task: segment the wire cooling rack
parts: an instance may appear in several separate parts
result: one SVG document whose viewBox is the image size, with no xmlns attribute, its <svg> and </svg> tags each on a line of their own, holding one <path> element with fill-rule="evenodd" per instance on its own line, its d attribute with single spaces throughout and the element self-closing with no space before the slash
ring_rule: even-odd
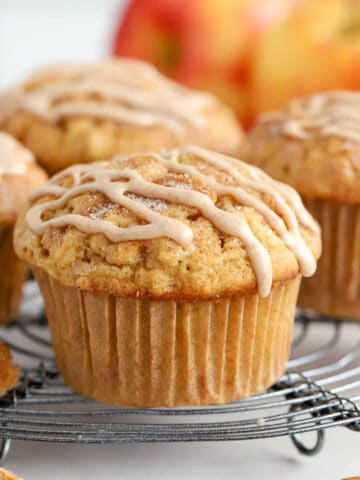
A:
<svg viewBox="0 0 360 480">
<path fill-rule="evenodd" d="M 327 428 L 341 425 L 360 432 L 360 322 L 340 322 L 335 320 L 315 318 L 305 314 L 298 314 L 293 342 L 292 355 L 286 374 L 270 389 L 265 393 L 224 406 L 214 406 L 198 408 L 146 409 L 116 408 L 80 397 L 65 386 L 55 366 L 46 319 L 42 313 L 41 300 L 34 284 L 30 283 L 27 287 L 26 301 L 18 322 L 0 330 L 0 338 L 6 341 L 12 350 L 16 361 L 21 367 L 21 377 L 17 388 L 0 398 L 0 461 L 5 459 L 10 447 L 11 439 L 54 442 L 96 443 L 171 442 L 246 440 L 282 436 L 289 436 L 296 447 L 302 454 L 313 455 L 320 451 L 324 441 L 324 433 Z M 298 434 L 313 431 L 317 434 L 314 444 L 307 447 Z"/>
</svg>

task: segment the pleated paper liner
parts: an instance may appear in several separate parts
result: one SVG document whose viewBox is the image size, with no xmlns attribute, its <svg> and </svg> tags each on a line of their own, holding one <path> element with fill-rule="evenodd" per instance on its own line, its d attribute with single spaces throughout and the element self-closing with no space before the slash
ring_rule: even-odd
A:
<svg viewBox="0 0 360 480">
<path fill-rule="evenodd" d="M 18 311 L 22 297 L 22 290 L 24 282 L 26 278 L 27 271 L 27 267 L 25 263 L 18 259 L 14 251 L 13 244 L 13 226 L 4 226 L 0 228 L 0 324 L 3 324 L 14 319 Z"/>
<path fill-rule="evenodd" d="M 62 285 L 39 269 L 33 269 L 44 298 L 58 365 L 66 383 L 82 395 L 113 404 L 139 407 L 220 404 L 261 392 L 271 385 L 284 373 L 290 349 L 295 306 L 300 282 L 300 276 L 274 289 L 268 298 L 262 299 L 257 295 L 237 296 L 212 302 L 187 303 L 117 298 L 113 296 L 96 295 Z"/>
<path fill-rule="evenodd" d="M 318 221 L 322 229 L 323 252 L 319 262 L 316 274 L 311 278 L 303 280 L 299 300 L 300 307 L 313 310 L 326 315 L 351 318 L 360 320 L 360 206 L 343 204 L 326 200 L 305 200 L 305 204 L 307 208 Z"/>
</svg>

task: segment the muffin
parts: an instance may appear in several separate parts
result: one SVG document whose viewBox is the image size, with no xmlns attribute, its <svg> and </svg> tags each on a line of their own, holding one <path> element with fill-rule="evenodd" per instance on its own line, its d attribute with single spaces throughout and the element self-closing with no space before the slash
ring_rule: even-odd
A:
<svg viewBox="0 0 360 480">
<path fill-rule="evenodd" d="M 8 391 L 16 386 L 19 376 L 19 371 L 18 367 L 14 366 L 12 362 L 11 354 L 7 346 L 2 342 L 0 342 L 0 366 L 1 364 L 0 373 L 0 397 Z"/>
<path fill-rule="evenodd" d="M 259 117 L 246 142 L 244 156 L 248 161 L 262 168 L 274 177 L 291 185 L 301 193 L 305 205 L 321 225 L 323 237 L 323 253 L 315 276 L 303 282 L 299 302 L 302 308 L 311 309 L 326 315 L 351 318 L 360 318 L 360 129 L 360 93 L 335 91 L 292 100 L 283 111 L 263 114 Z"/>
<path fill-rule="evenodd" d="M 151 65 L 140 61 L 122 58 L 94 63 L 63 64 L 48 68 L 31 77 L 17 88 L 4 93 L 0 98 L 0 129 L 12 134 L 34 153 L 40 163 L 52 174 L 75 163 L 87 163 L 105 159 L 114 155 L 156 150 L 181 146 L 191 142 L 226 153 L 232 153 L 238 150 L 242 136 L 240 128 L 234 114 L 211 94 L 189 90 L 165 78 Z"/>
<path fill-rule="evenodd" d="M 313 275 L 320 249 L 318 226 L 304 208 L 296 192 L 289 187 L 274 181 L 260 170 L 221 154 L 198 147 L 187 146 L 183 149 L 116 157 L 110 161 L 72 166 L 56 175 L 43 187 L 34 192 L 29 203 L 19 216 L 15 236 L 15 247 L 18 255 L 30 265 L 43 294 L 58 365 L 65 381 L 80 394 L 114 404 L 144 407 L 224 403 L 260 392 L 275 382 L 284 372 L 290 349 L 294 312 L 301 275 Z"/>
<path fill-rule="evenodd" d="M 14 318 L 17 312 L 21 299 L 23 283 L 25 279 L 27 270 L 26 265 L 16 257 L 13 247 L 13 228 L 18 210 L 28 197 L 30 191 L 45 182 L 47 177 L 41 168 L 36 165 L 32 154 L 8 134 L 0 132 L 0 256 L 0 324 L 5 323 Z"/>
</svg>

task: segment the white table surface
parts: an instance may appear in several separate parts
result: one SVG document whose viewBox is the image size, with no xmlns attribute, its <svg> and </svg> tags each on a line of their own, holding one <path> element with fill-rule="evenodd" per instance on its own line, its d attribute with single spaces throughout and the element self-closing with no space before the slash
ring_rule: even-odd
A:
<svg viewBox="0 0 360 480">
<path fill-rule="evenodd" d="M 139 445 L 88 445 L 48 444 L 32 442 L 13 442 L 11 451 L 5 466 L 20 475 L 26 480 L 93 480 L 138 479 L 157 480 L 162 479 L 213 480 L 266 479 L 270 478 L 298 480 L 317 479 L 339 479 L 360 474 L 360 435 L 340 427 L 326 432 L 324 449 L 315 457 L 306 457 L 299 455 L 287 437 L 260 441 L 208 443 Z"/>
</svg>

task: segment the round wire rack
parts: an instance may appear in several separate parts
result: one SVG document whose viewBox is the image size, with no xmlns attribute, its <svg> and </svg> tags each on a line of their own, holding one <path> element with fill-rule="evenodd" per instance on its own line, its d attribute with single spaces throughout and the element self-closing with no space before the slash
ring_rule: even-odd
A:
<svg viewBox="0 0 360 480">
<path fill-rule="evenodd" d="M 15 360 L 21 367 L 21 375 L 17 387 L 0 398 L 0 461 L 4 460 L 9 450 L 11 439 L 54 442 L 95 443 L 171 442 L 245 440 L 283 436 L 289 436 L 296 447 L 302 454 L 313 455 L 320 451 L 324 441 L 324 433 L 327 428 L 341 425 L 360 432 L 360 322 L 344 322 L 316 317 L 301 313 L 297 314 L 291 359 L 286 374 L 265 393 L 223 406 L 213 406 L 197 408 L 165 408 L 149 409 L 115 408 L 78 396 L 63 383 L 55 364 L 46 319 L 43 313 L 41 300 L 34 282 L 28 282 L 25 301 L 18 321 L 0 330 L 0 338 L 5 341 L 12 350 Z M 310 431 L 316 432 L 315 444 L 307 447 L 298 435 Z"/>
</svg>

